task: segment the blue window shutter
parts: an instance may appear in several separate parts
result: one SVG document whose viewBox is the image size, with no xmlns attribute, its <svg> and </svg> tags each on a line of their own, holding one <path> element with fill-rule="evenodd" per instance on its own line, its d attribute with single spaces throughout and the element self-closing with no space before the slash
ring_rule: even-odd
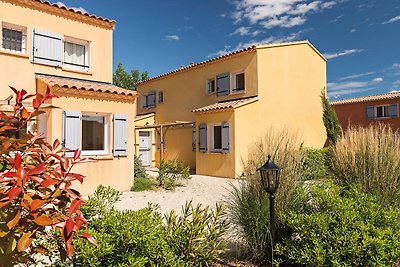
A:
<svg viewBox="0 0 400 267">
<path fill-rule="evenodd" d="M 196 151 L 196 130 L 195 125 L 192 129 L 192 151 Z"/>
<path fill-rule="evenodd" d="M 228 124 L 227 122 L 222 124 L 222 147 L 223 153 L 228 153 L 230 149 L 230 131 L 229 122 Z"/>
<path fill-rule="evenodd" d="M 128 115 L 126 114 L 114 114 L 114 140 L 113 155 L 119 157 L 121 156 L 126 157 L 128 154 Z"/>
<path fill-rule="evenodd" d="M 33 37 L 32 41 L 33 45 L 32 52 L 32 62 L 42 64 L 54 66 L 61 66 L 62 62 L 63 47 L 62 44 L 63 36 L 57 33 L 53 33 L 45 31 L 38 29 L 33 29 Z"/>
<path fill-rule="evenodd" d="M 373 119 L 375 117 L 374 110 L 375 110 L 374 106 L 368 106 L 366 112 L 367 110 L 367 115 L 368 119 Z"/>
<path fill-rule="evenodd" d="M 147 107 L 155 107 L 156 105 L 156 92 L 154 91 L 152 91 L 148 93 L 147 98 Z"/>
<path fill-rule="evenodd" d="M 391 104 L 389 110 L 389 116 L 392 117 L 398 117 L 398 104 Z"/>
<path fill-rule="evenodd" d="M 218 75 L 216 79 L 217 95 L 218 96 L 228 95 L 230 92 L 230 75 L 229 73 L 226 73 Z"/>
<path fill-rule="evenodd" d="M 207 125 L 205 124 L 200 124 L 199 127 L 199 151 L 202 152 L 207 152 Z"/>
<path fill-rule="evenodd" d="M 65 110 L 67 111 L 63 111 L 63 146 L 71 150 L 71 152 L 67 152 L 66 151 L 65 156 L 69 157 L 73 157 L 74 151 L 77 149 L 81 149 L 81 112 L 79 111 L 71 111 Z"/>
</svg>

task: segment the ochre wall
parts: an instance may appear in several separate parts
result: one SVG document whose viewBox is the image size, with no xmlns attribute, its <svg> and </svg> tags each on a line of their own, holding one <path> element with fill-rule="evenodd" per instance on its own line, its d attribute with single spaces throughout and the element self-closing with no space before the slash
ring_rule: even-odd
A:
<svg viewBox="0 0 400 267">
<path fill-rule="evenodd" d="M 121 191 L 129 191 L 133 183 L 134 175 L 133 165 L 134 145 L 134 120 L 136 109 L 136 102 L 125 102 L 112 100 L 102 97 L 93 97 L 77 96 L 69 94 L 61 94 L 61 97 L 52 100 L 51 104 L 59 108 L 53 109 L 49 112 L 48 117 L 47 129 L 48 133 L 48 141 L 52 142 L 56 139 L 61 141 L 63 128 L 62 123 L 62 114 L 63 110 L 72 110 L 84 112 L 96 112 L 108 114 L 128 114 L 128 157 L 115 157 L 112 155 L 113 141 L 113 121 L 110 122 L 109 143 L 109 155 L 103 156 L 89 156 L 98 160 L 93 163 L 86 163 L 78 165 L 73 169 L 73 172 L 80 173 L 87 176 L 83 184 L 76 183 L 74 187 L 84 194 L 89 194 L 93 193 L 97 186 L 100 184 L 114 188 Z M 43 87 L 43 84 L 39 84 L 40 91 Z"/>
<path fill-rule="evenodd" d="M 229 111 L 204 113 L 196 115 L 196 140 L 197 144 L 196 149 L 196 174 L 203 175 L 209 175 L 226 178 L 235 178 L 236 174 L 235 157 L 236 143 L 231 141 L 235 139 L 235 115 L 233 110 L 227 110 Z M 198 145 L 199 139 L 198 126 L 203 123 L 208 124 L 219 124 L 223 122 L 229 122 L 230 128 L 230 149 L 229 153 L 218 153 L 208 152 L 204 153 L 198 151 Z M 209 144 L 207 142 L 207 147 Z"/>
<path fill-rule="evenodd" d="M 252 53 L 210 64 L 206 66 L 183 72 L 163 78 L 138 85 L 138 93 L 145 96 L 149 91 L 164 91 L 164 103 L 157 104 L 156 108 L 144 109 L 143 110 L 140 97 L 138 99 L 138 114 L 152 112 L 156 112 L 155 118 L 157 123 L 166 122 L 172 122 L 179 120 L 194 121 L 195 115 L 191 111 L 194 109 L 218 102 L 219 101 L 257 95 L 257 73 L 256 71 L 257 65 L 255 53 Z M 246 75 L 245 84 L 246 92 L 226 96 L 206 95 L 206 80 L 223 73 L 244 70 Z"/>
<path fill-rule="evenodd" d="M 106 29 L 43 12 L 13 4 L 0 1 L 0 25 L 4 22 L 13 24 L 27 28 L 27 47 L 25 55 L 15 54 L 0 49 L 0 99 L 4 99 L 10 95 L 12 91 L 7 88 L 10 85 L 18 89 L 24 89 L 31 93 L 35 93 L 35 73 L 41 73 L 108 82 L 112 82 L 112 30 Z M 35 27 L 44 30 L 83 40 L 90 41 L 90 70 L 87 72 L 74 72 L 59 68 L 31 63 L 32 51 L 32 32 Z"/>
<path fill-rule="evenodd" d="M 399 99 L 389 99 L 387 100 L 372 101 L 360 103 L 355 103 L 336 105 L 332 106 L 337 114 L 341 127 L 345 131 L 351 126 L 359 126 L 366 127 L 372 124 L 376 124 L 380 123 L 389 125 L 395 130 L 400 130 L 400 118 L 382 118 L 368 119 L 366 110 L 368 106 L 374 106 L 396 104 L 400 104 Z"/>
<path fill-rule="evenodd" d="M 270 48 L 262 48 L 257 50 L 258 62 L 259 92 L 259 104 L 261 108 L 259 113 L 263 118 L 263 122 L 258 125 L 260 133 L 272 127 L 279 129 L 284 128 L 292 132 L 296 132 L 302 139 L 305 147 L 322 147 L 326 140 L 326 133 L 322 118 L 323 110 L 320 97 L 321 93 L 326 87 L 326 62 L 309 44 L 301 44 L 282 46 Z"/>
</svg>

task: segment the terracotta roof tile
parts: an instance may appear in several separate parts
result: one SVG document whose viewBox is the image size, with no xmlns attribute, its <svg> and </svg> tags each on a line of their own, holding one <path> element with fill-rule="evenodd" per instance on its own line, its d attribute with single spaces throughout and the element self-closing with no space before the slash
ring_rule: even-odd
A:
<svg viewBox="0 0 400 267">
<path fill-rule="evenodd" d="M 391 99 L 400 98 L 400 92 L 392 92 L 394 93 L 377 94 L 379 95 L 366 96 L 354 98 L 344 99 L 340 100 L 330 101 L 331 105 L 337 105 L 346 104 L 357 103 L 373 101 L 380 100 L 386 100 Z"/>
<path fill-rule="evenodd" d="M 182 66 L 181 68 L 159 75 L 137 83 L 138 85 L 154 80 L 168 76 L 177 73 L 191 69 L 200 67 L 214 62 L 232 57 L 239 55 L 248 53 L 256 51 L 257 49 L 278 47 L 302 44 L 307 44 L 318 54 L 326 61 L 325 57 L 307 40 L 302 41 L 285 42 L 279 43 L 266 43 L 262 44 L 262 43 L 252 45 L 246 48 L 241 49 L 236 51 L 229 52 L 226 54 L 204 61 L 190 64 L 186 66 Z"/>
<path fill-rule="evenodd" d="M 50 86 L 60 86 L 58 87 L 73 89 L 77 90 L 81 90 L 104 93 L 123 95 L 133 97 L 137 95 L 135 91 L 124 89 L 116 86 L 110 83 L 101 82 L 84 80 L 64 77 L 56 76 L 41 74 L 36 74 L 36 78 L 42 81 Z"/>
<path fill-rule="evenodd" d="M 195 113 L 200 112 L 206 112 L 222 110 L 227 109 L 233 109 L 254 102 L 258 100 L 258 97 L 251 97 L 249 98 L 237 99 L 235 100 L 220 102 L 203 107 L 196 109 L 195 109 L 191 111 Z"/>
</svg>

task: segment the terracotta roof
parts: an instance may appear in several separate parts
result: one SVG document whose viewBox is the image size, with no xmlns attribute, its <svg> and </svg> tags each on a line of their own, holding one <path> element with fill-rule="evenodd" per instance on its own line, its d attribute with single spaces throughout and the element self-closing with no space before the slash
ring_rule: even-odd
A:
<svg viewBox="0 0 400 267">
<path fill-rule="evenodd" d="M 235 51 L 226 54 L 221 56 L 204 61 L 197 63 L 193 63 L 187 66 L 184 66 L 178 69 L 159 75 L 137 83 L 138 85 L 144 83 L 173 74 L 197 67 L 199 67 L 209 63 L 223 59 L 224 59 L 238 55 L 247 53 L 252 52 L 256 50 L 256 45 L 255 47 L 254 45 L 249 47 Z"/>
<path fill-rule="evenodd" d="M 136 96 L 137 94 L 135 91 L 124 89 L 116 86 L 110 83 L 77 79 L 57 76 L 41 74 L 36 74 L 36 78 L 42 81 L 50 86 L 58 86 L 64 88 L 94 92 L 121 95 L 132 97 Z"/>
<path fill-rule="evenodd" d="M 258 97 L 253 97 L 245 98 L 233 100 L 228 101 L 220 102 L 203 107 L 193 110 L 191 111 L 195 113 L 200 112 L 206 112 L 222 110 L 227 109 L 234 109 L 250 103 L 252 103 L 258 100 Z"/>
<path fill-rule="evenodd" d="M 50 2 L 45 0 L 4 0 L 2 1 L 7 1 L 13 3 L 15 3 L 26 6 L 40 8 L 42 5 L 44 9 L 48 10 L 50 10 L 45 7 L 50 7 L 59 9 L 61 11 L 67 11 L 66 15 L 67 14 L 70 13 L 70 15 L 75 15 L 93 19 L 98 20 L 104 23 L 109 24 L 107 25 L 111 27 L 117 22 L 114 20 L 95 15 L 87 12 L 82 8 L 76 8 L 68 7 L 62 3 L 61 2 L 53 3 Z"/>
<path fill-rule="evenodd" d="M 162 78 L 167 76 L 185 71 L 191 69 L 201 67 L 208 64 L 235 56 L 253 52 L 259 49 L 278 47 L 305 44 L 309 45 L 322 59 L 326 61 L 325 57 L 307 40 L 303 40 L 301 41 L 297 41 L 281 43 L 257 44 L 235 51 L 229 52 L 226 54 L 204 61 L 197 63 L 192 63 L 187 66 L 183 66 L 178 69 L 159 75 L 137 83 L 138 85 L 157 79 Z"/>
<path fill-rule="evenodd" d="M 391 99 L 400 98 L 400 92 L 392 92 L 394 93 L 377 94 L 379 95 L 366 96 L 354 98 L 344 99 L 340 100 L 330 101 L 330 104 L 333 105 L 338 105 L 356 103 L 367 102 L 371 101 L 382 100 L 386 100 Z"/>
</svg>

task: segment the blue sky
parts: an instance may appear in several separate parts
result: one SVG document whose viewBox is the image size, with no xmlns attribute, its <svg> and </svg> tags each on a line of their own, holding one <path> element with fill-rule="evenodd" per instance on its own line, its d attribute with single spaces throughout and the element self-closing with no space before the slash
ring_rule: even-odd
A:
<svg viewBox="0 0 400 267">
<path fill-rule="evenodd" d="M 127 70 L 136 69 L 149 72 L 150 76 L 158 75 L 191 63 L 201 61 L 257 43 L 283 42 L 309 39 L 328 59 L 327 71 L 328 83 L 328 94 L 331 99 L 338 99 L 389 92 L 395 90 L 400 90 L 400 0 L 210 0 L 152 0 L 142 1 L 114 0 L 62 0 L 67 6 L 81 7 L 90 13 L 117 20 L 114 32 L 114 68 L 121 61 Z"/>
</svg>

